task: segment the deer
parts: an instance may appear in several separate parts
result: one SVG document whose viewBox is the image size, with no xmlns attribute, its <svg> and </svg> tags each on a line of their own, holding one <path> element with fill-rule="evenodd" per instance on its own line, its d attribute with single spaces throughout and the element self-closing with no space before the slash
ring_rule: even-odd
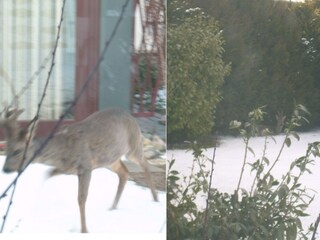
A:
<svg viewBox="0 0 320 240">
<path fill-rule="evenodd" d="M 109 109 L 96 112 L 81 121 L 68 125 L 62 127 L 35 158 L 33 162 L 49 165 L 53 167 L 48 176 L 54 176 L 60 174 L 75 174 L 78 178 L 78 202 L 80 213 L 81 233 L 88 233 L 86 221 L 86 212 L 85 208 L 92 171 L 97 168 L 107 168 L 115 172 L 119 178 L 118 188 L 112 205 L 110 209 L 116 209 L 129 175 L 128 169 L 122 161 L 120 157 L 125 156 L 133 162 L 141 166 L 144 172 L 146 180 L 150 188 L 154 201 L 158 201 L 156 190 L 152 181 L 148 163 L 143 156 L 143 136 L 139 125 L 134 117 L 124 110 L 118 109 Z M 17 120 L 24 110 L 15 108 L 15 109 L 6 110 L 4 118 L 0 119 L 0 128 L 4 129 L 6 144 L 6 157 L 3 169 L 3 173 L 9 173 L 16 172 L 25 167 L 28 161 L 39 148 L 41 145 L 41 140 L 34 137 L 30 130 L 30 126 L 23 128 L 19 126 Z M 26 141 L 29 141 L 28 151 L 26 153 L 26 162 L 23 157 Z"/>
</svg>

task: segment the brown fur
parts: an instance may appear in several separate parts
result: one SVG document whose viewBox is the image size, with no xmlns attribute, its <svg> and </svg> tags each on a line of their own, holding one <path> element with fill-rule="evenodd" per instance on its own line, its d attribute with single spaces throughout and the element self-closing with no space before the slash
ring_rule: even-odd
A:
<svg viewBox="0 0 320 240">
<path fill-rule="evenodd" d="M 121 162 L 120 158 L 125 155 L 132 161 L 140 165 L 144 171 L 152 193 L 154 201 L 158 200 L 154 185 L 152 183 L 147 161 L 143 157 L 143 139 L 140 128 L 134 118 L 123 110 L 117 109 L 110 109 L 94 113 L 82 121 L 65 127 L 59 132 L 54 137 L 42 151 L 40 155 L 36 158 L 34 162 L 43 163 L 55 167 L 50 175 L 62 174 L 77 174 L 79 181 L 78 198 L 81 220 L 81 232 L 87 232 L 85 212 L 85 207 L 92 170 L 100 167 L 111 168 L 119 177 L 119 183 L 117 192 L 113 203 L 111 209 L 115 209 L 119 201 L 128 177 L 128 171 L 125 165 Z M 18 171 L 22 160 L 22 154 L 25 144 L 25 140 L 29 135 L 28 129 L 20 129 L 16 121 L 22 110 L 14 110 L 6 113 L 5 119 L 0 120 L 0 127 L 4 128 L 6 133 L 7 147 L 6 153 L 7 157 L 3 171 L 8 172 Z M 35 150 L 39 147 L 40 143 L 33 139 L 29 148 L 27 155 L 27 160 L 32 156 Z"/>
</svg>

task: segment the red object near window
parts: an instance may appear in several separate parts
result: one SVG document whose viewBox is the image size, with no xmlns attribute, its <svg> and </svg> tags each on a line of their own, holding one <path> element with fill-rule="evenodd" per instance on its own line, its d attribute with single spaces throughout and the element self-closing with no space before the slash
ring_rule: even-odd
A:
<svg viewBox="0 0 320 240">
<path fill-rule="evenodd" d="M 165 4 L 163 0 L 155 0 L 145 1 L 135 0 L 134 5 L 135 18 L 134 25 L 133 40 L 134 46 L 132 56 L 132 68 L 133 70 L 131 78 L 131 110 L 132 114 L 138 117 L 146 117 L 153 116 L 156 109 L 157 97 L 159 88 L 165 81 Z M 142 32 L 137 34 L 138 30 Z M 138 41 L 137 38 L 141 38 Z"/>
</svg>

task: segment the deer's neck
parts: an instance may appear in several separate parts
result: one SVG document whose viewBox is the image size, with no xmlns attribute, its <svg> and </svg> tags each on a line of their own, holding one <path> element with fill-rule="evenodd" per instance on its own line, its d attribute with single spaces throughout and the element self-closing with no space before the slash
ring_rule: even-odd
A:
<svg viewBox="0 0 320 240">
<path fill-rule="evenodd" d="M 44 143 L 44 139 L 36 139 L 34 140 L 30 150 L 31 156 L 29 157 L 31 157 L 36 153 L 38 154 L 37 155 L 34 161 L 34 162 L 41 163 L 48 165 L 55 166 L 59 165 L 59 162 L 61 158 L 61 152 L 63 148 L 63 142 L 59 141 L 59 140 L 61 140 L 56 137 L 54 137 L 47 143 L 45 147 L 41 148 L 41 147 Z"/>
</svg>

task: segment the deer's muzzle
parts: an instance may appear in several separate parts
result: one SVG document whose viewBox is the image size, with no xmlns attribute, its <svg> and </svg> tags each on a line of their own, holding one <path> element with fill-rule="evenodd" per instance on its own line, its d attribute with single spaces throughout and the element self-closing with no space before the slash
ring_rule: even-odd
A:
<svg viewBox="0 0 320 240">
<path fill-rule="evenodd" d="M 13 171 L 13 170 L 5 166 L 3 168 L 3 172 L 6 173 L 12 173 Z"/>
</svg>

